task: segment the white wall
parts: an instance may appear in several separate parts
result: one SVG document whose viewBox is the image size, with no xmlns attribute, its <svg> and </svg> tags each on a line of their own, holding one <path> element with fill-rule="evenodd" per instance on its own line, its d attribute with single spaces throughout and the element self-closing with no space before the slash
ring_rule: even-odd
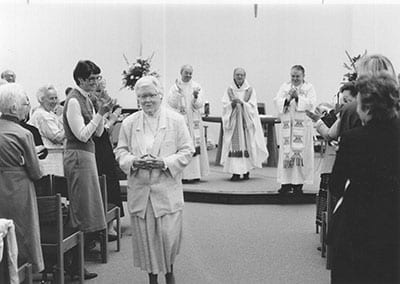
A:
<svg viewBox="0 0 400 284">
<path fill-rule="evenodd" d="M 361 53 L 365 50 L 367 50 L 369 54 L 378 53 L 386 55 L 392 62 L 395 68 L 396 72 L 400 72 L 400 35 L 399 31 L 400 25 L 400 5 L 362 5 L 353 7 L 353 30 L 352 43 L 351 45 L 354 53 Z"/>
<path fill-rule="evenodd" d="M 32 101 L 36 103 L 34 95 L 39 86 L 48 82 L 55 84 L 62 98 L 65 87 L 73 85 L 72 71 L 78 59 L 91 59 L 101 67 L 110 92 L 126 107 L 134 107 L 137 103 L 130 90 L 120 91 L 122 70 L 127 66 L 121 54 L 126 54 L 132 62 L 138 55 L 141 44 L 143 56 L 150 56 L 154 50 L 153 67 L 160 72 L 166 91 L 178 75 L 181 64 L 189 63 L 194 66 L 194 79 L 201 83 L 211 107 L 211 115 L 221 114 L 221 96 L 231 82 L 233 67 L 242 66 L 247 70 L 247 78 L 257 91 L 258 101 L 267 103 L 267 113 L 275 114 L 272 100 L 280 85 L 289 79 L 290 66 L 301 63 L 306 69 L 306 79 L 315 85 L 319 102 L 332 100 L 344 73 L 343 62 L 348 62 L 344 52 L 348 50 L 353 55 L 361 53 L 366 49 L 371 53 L 379 52 L 388 56 L 397 67 L 400 63 L 397 53 L 400 47 L 399 34 L 396 29 L 399 24 L 400 6 L 366 5 L 362 6 L 336 5 L 258 5 L 258 18 L 254 18 L 254 6 L 250 4 L 238 5 L 166 5 L 90 4 L 24 5 L 0 4 L 0 70 L 8 68 L 16 72 L 18 82 L 22 83 L 28 91 Z M 212 125 L 210 136 L 216 140 L 218 125 Z"/>
<path fill-rule="evenodd" d="M 29 94 L 33 105 L 37 104 L 35 96 L 36 91 L 42 84 L 53 83 L 58 90 L 61 99 L 65 98 L 64 93 L 65 87 L 74 86 L 72 71 L 79 59 L 91 59 L 100 66 L 107 81 L 107 85 L 112 93 L 118 93 L 121 86 L 121 74 L 126 65 L 122 54 L 132 57 L 137 55 L 139 51 L 141 33 L 140 24 L 140 7 L 129 5 L 122 6 L 112 5 L 86 5 L 82 4 L 66 5 L 4 5 L 0 5 L 0 70 L 11 69 L 15 71 L 17 76 L 17 81 L 24 85 Z M 128 104 L 135 100 L 133 96 L 119 95 L 121 103 Z"/>
<path fill-rule="evenodd" d="M 345 72 L 342 65 L 346 59 L 344 50 L 351 48 L 351 32 L 348 31 L 352 24 L 351 9 L 341 6 L 283 6 L 261 5 L 258 9 L 258 18 L 254 17 L 253 5 L 203 5 L 199 6 L 179 5 L 169 5 L 154 7 L 144 7 L 142 15 L 143 19 L 142 31 L 144 47 L 147 52 L 156 51 L 156 59 L 162 61 L 163 77 L 167 90 L 178 75 L 181 64 L 189 63 L 194 66 L 194 79 L 201 83 L 211 107 L 211 115 L 221 115 L 221 96 L 232 81 L 232 72 L 235 67 L 242 66 L 247 70 L 247 78 L 257 91 L 258 101 L 266 103 L 268 114 L 275 114 L 272 100 L 281 84 L 289 79 L 290 66 L 301 63 L 306 69 L 306 79 L 314 84 L 318 94 L 319 101 L 331 101 Z M 216 141 L 219 126 L 210 124 L 211 137 Z"/>
</svg>

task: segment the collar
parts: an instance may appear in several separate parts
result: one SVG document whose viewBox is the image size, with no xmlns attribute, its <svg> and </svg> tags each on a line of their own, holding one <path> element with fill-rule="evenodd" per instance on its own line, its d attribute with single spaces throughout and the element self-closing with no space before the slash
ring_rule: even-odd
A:
<svg viewBox="0 0 400 284">
<path fill-rule="evenodd" d="M 190 81 L 186 82 L 183 81 L 181 77 L 180 79 L 178 79 L 179 84 L 186 85 L 188 85 L 192 83 L 192 78 Z"/>
<path fill-rule="evenodd" d="M 145 114 L 143 110 L 141 110 L 141 114 L 139 117 L 139 119 L 136 130 L 138 131 L 142 131 L 144 117 L 148 117 L 159 118 L 159 129 L 166 128 L 166 122 L 167 124 L 166 117 L 166 111 L 164 107 L 160 106 L 159 110 L 156 112 L 154 116 L 150 116 L 146 114 Z"/>
<path fill-rule="evenodd" d="M 19 124 L 19 119 L 15 116 L 7 114 L 2 114 L 0 118 L 1 119 L 2 119 L 14 122 Z"/>
<path fill-rule="evenodd" d="M 143 115 L 148 118 L 153 119 L 155 119 L 159 117 L 161 112 L 161 107 L 153 114 L 155 115 L 150 115 L 146 114 L 143 110 Z"/>
<path fill-rule="evenodd" d="M 250 86 L 247 80 L 245 79 L 243 83 L 240 87 L 238 87 L 234 79 L 233 82 L 232 88 L 235 90 L 245 90 L 249 88 Z"/>
<path fill-rule="evenodd" d="M 87 98 L 91 97 L 89 96 L 89 92 L 84 91 L 83 89 L 78 86 L 77 85 L 77 90 L 84 96 Z"/>
</svg>

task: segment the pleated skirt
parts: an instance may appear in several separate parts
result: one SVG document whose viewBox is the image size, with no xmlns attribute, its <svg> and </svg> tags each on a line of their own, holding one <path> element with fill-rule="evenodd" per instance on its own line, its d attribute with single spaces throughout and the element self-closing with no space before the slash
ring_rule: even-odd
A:
<svg viewBox="0 0 400 284">
<path fill-rule="evenodd" d="M 154 212 L 150 199 L 147 205 L 145 217 L 144 219 L 137 216 L 131 216 L 133 254 L 134 266 L 150 273 L 157 274 L 171 272 L 171 268 L 180 250 L 182 235 L 182 223 L 183 221 L 182 210 L 156 218 Z"/>
</svg>

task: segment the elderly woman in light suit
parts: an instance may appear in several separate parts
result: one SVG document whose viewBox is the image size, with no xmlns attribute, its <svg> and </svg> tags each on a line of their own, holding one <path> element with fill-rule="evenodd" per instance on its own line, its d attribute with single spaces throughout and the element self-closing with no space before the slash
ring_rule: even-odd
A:
<svg viewBox="0 0 400 284">
<path fill-rule="evenodd" d="M 149 283 L 157 283 L 157 274 L 165 273 L 166 283 L 175 283 L 172 268 L 176 256 L 179 252 L 182 234 L 182 212 L 184 203 L 181 179 L 182 171 L 189 163 L 194 152 L 194 146 L 189 133 L 182 116 L 171 110 L 160 107 L 162 95 L 160 84 L 156 77 L 146 76 L 136 82 L 135 91 L 142 110 L 131 115 L 124 120 L 121 127 L 116 156 L 121 168 L 128 175 L 128 208 L 131 218 L 133 245 L 134 265 L 149 273 Z"/>
</svg>

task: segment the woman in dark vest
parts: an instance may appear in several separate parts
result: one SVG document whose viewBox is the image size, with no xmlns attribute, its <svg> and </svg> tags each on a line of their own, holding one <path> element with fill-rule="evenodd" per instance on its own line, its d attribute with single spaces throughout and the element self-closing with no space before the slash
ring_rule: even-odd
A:
<svg viewBox="0 0 400 284">
<path fill-rule="evenodd" d="M 95 152 L 95 145 L 93 140 L 93 136 L 101 136 L 104 130 L 103 116 L 111 110 L 114 102 L 109 98 L 103 98 L 98 101 L 98 112 L 96 113 L 93 105 L 89 97 L 89 93 L 94 91 L 101 76 L 99 75 L 101 71 L 99 67 L 93 62 L 87 60 L 85 61 L 79 61 L 74 70 L 73 75 L 77 87 L 71 91 L 66 99 L 63 114 L 66 142 L 64 157 L 64 170 L 68 185 L 68 189 L 70 200 L 70 218 L 72 226 L 80 229 L 85 235 L 85 241 L 88 242 L 93 239 L 97 232 L 106 229 L 106 224 L 96 165 Z M 90 274 L 86 273 L 85 278 L 92 278 L 98 276 L 93 273 Z"/>
</svg>

